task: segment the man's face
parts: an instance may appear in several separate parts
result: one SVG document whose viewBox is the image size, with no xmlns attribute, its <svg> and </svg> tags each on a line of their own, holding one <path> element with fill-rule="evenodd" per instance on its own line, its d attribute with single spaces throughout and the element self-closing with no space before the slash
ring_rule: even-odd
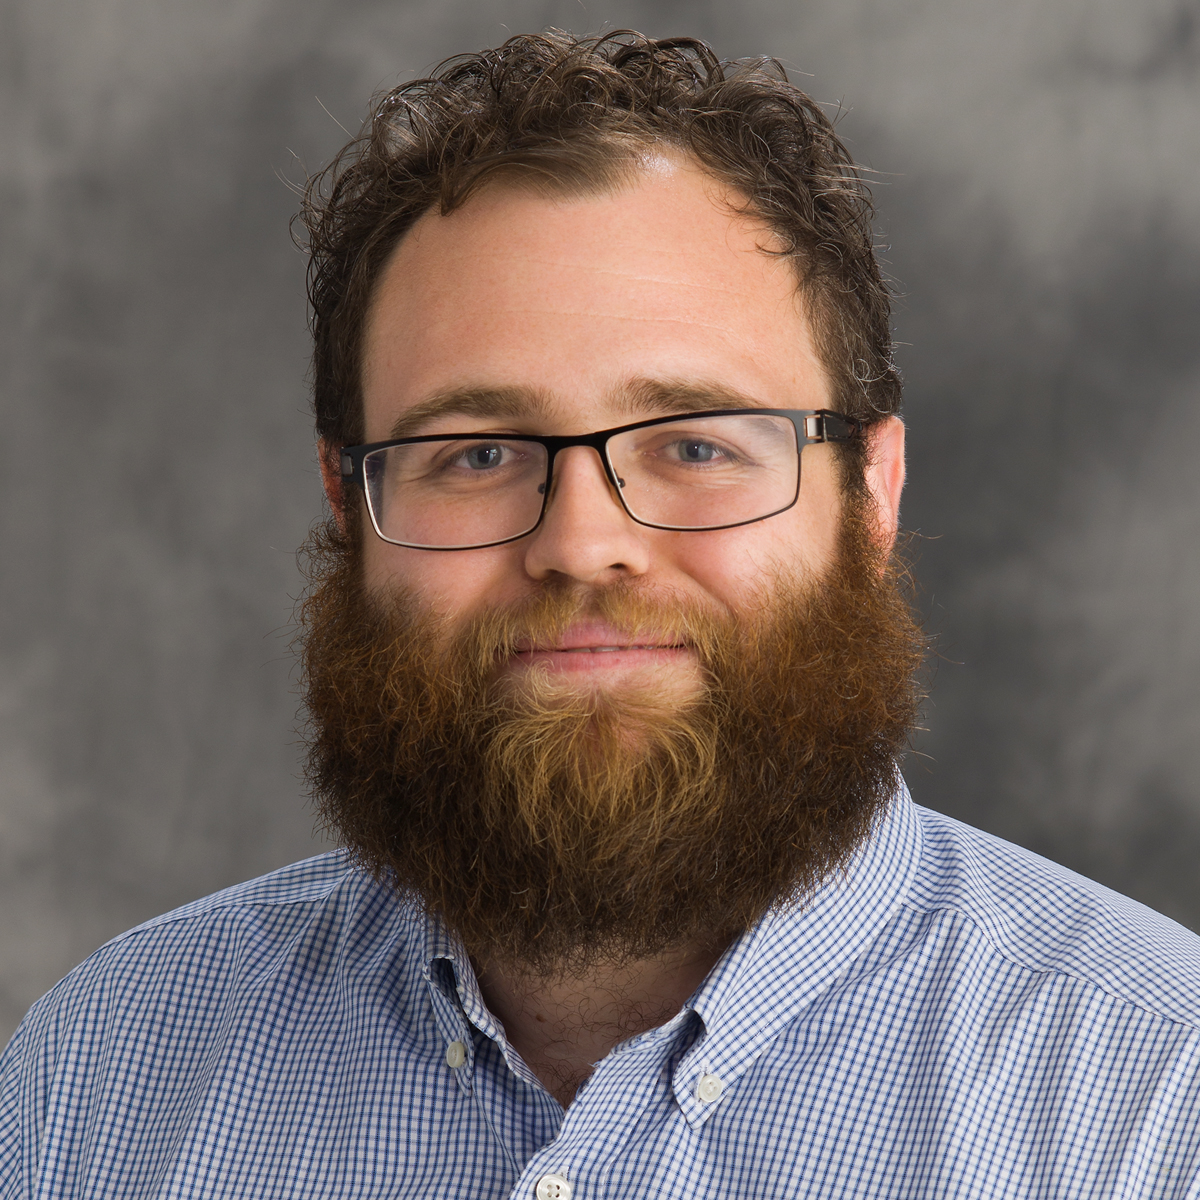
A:
<svg viewBox="0 0 1200 1200">
<path fill-rule="evenodd" d="M 472 951 L 548 971 L 596 957 L 644 956 L 743 929 L 777 900 L 804 892 L 850 857 L 894 792 L 896 761 L 914 721 L 921 636 L 886 564 L 902 479 L 902 426 L 880 422 L 867 475 L 875 511 L 845 501 L 831 446 L 805 449 L 798 505 L 767 520 L 723 531 L 670 533 L 638 525 L 624 513 L 592 448 L 572 447 L 558 455 L 544 522 L 530 535 L 500 547 L 449 552 L 404 549 L 381 541 L 363 519 L 360 543 L 329 527 L 316 535 L 313 586 L 303 606 L 305 694 L 312 725 L 308 772 L 321 812 L 363 864 L 444 916 Z M 496 185 L 450 216 L 424 217 L 400 245 L 382 278 L 368 331 L 364 384 L 367 440 L 431 433 L 582 434 L 666 413 L 728 407 L 823 408 L 830 399 L 788 262 L 764 252 L 770 237 L 758 223 L 734 216 L 705 174 L 663 161 L 619 193 L 556 201 Z"/>
<path fill-rule="evenodd" d="M 487 189 L 451 215 L 426 214 L 403 239 L 381 279 L 369 321 L 364 360 L 365 440 L 402 436 L 422 411 L 421 432 L 580 434 L 674 411 L 750 406 L 828 408 L 830 387 L 815 352 L 790 261 L 764 252 L 772 238 L 761 222 L 733 213 L 726 192 L 706 174 L 681 160 L 655 159 L 629 186 L 615 193 L 555 200 L 501 185 Z M 805 449 L 799 503 L 785 513 L 755 524 L 712 532 L 665 532 L 638 525 L 622 511 L 593 449 L 574 446 L 558 456 L 548 509 L 540 527 L 524 539 L 497 547 L 448 553 L 408 549 L 385 543 L 363 521 L 365 585 L 378 596 L 406 587 L 431 611 L 457 622 L 522 601 L 551 583 L 601 589 L 618 581 L 722 615 L 745 611 L 770 577 L 804 584 L 821 576 L 836 557 L 842 496 L 832 446 Z M 592 647 L 625 646 L 632 640 L 597 618 L 574 623 L 557 645 L 514 657 L 500 668 L 515 682 L 536 658 L 552 676 L 607 690 L 653 673 L 656 690 L 689 695 L 701 686 L 700 668 L 688 647 L 662 647 L 639 633 L 638 646 L 605 653 L 580 653 Z M 893 528 L 903 465 L 899 424 L 886 424 L 871 476 L 884 538 Z M 498 391 L 510 398 L 506 405 L 480 405 L 479 396 Z"/>
</svg>

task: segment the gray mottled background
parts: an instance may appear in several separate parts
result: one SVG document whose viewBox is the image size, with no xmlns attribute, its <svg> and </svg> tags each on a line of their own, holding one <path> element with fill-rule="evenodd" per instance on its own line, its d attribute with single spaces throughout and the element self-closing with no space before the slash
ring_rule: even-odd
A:
<svg viewBox="0 0 1200 1200">
<path fill-rule="evenodd" d="M 1199 471 L 1200 11 L 1195 0 L 857 0 L 474 2 L 466 0 L 6 0 L 0 33 L 3 280 L 0 570 L 0 1038 L 39 993 L 108 936 L 157 912 L 318 849 L 299 777 L 287 626 L 299 580 L 293 555 L 320 503 L 306 404 L 303 260 L 288 241 L 289 180 L 322 163 L 361 118 L 368 95 L 449 55 L 552 24 L 583 31 L 631 25 L 653 34 L 700 33 L 727 56 L 773 52 L 802 73 L 810 92 L 844 111 L 841 128 L 858 157 L 875 168 L 890 270 L 905 290 L 896 321 L 909 388 L 911 480 L 905 512 L 942 658 L 910 782 L 918 799 L 1024 843 L 1200 927 Z"/>
</svg>

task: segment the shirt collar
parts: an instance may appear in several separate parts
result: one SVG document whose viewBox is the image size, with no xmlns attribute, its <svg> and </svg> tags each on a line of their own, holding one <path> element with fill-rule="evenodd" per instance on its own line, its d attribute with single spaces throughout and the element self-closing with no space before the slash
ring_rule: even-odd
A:
<svg viewBox="0 0 1200 1200">
<path fill-rule="evenodd" d="M 540 1086 L 532 1072 L 508 1042 L 503 1026 L 487 1007 L 469 956 L 460 938 L 435 914 L 426 914 L 423 962 L 423 973 L 429 987 L 436 1022 L 446 1041 L 462 1039 L 467 1056 L 465 1068 L 456 1073 L 461 1080 L 468 1080 L 474 1069 L 473 1043 L 463 1019 L 497 1044 L 511 1072 L 533 1086 Z"/>
<path fill-rule="evenodd" d="M 696 1091 L 700 1077 L 716 1075 L 724 1096 L 786 1025 L 837 981 L 879 935 L 907 894 L 918 868 L 921 843 L 920 823 L 906 787 L 901 780 L 889 807 L 850 862 L 801 903 L 772 910 L 731 945 L 686 1006 L 702 1018 L 703 1032 L 680 1061 L 672 1077 L 676 1099 L 691 1123 L 702 1123 L 719 1105 L 701 1101 Z"/>
<path fill-rule="evenodd" d="M 457 1004 L 466 1018 L 486 1035 L 506 1045 L 502 1026 L 487 1008 L 468 954 L 459 937 L 435 914 L 427 914 L 425 925 L 424 975 L 431 987 Z M 439 967 L 444 960 L 452 969 L 452 975 Z"/>
<path fill-rule="evenodd" d="M 700 1077 L 715 1074 L 725 1095 L 781 1030 L 838 979 L 878 936 L 908 892 L 920 861 L 920 824 L 906 786 L 901 780 L 891 803 L 849 863 L 798 904 L 777 906 L 731 945 L 681 1012 L 665 1025 L 622 1046 L 674 1035 L 698 1015 L 704 1029 L 678 1063 L 671 1080 L 676 1099 L 691 1124 L 702 1124 L 720 1105 L 701 1101 L 696 1090 Z M 434 994 L 440 1025 L 447 1018 L 447 1001 L 499 1047 L 510 1068 L 521 1077 L 533 1076 L 508 1043 L 502 1026 L 487 1008 L 462 941 L 434 914 L 425 921 L 423 972 Z M 454 968 L 451 981 L 440 961 Z"/>
</svg>

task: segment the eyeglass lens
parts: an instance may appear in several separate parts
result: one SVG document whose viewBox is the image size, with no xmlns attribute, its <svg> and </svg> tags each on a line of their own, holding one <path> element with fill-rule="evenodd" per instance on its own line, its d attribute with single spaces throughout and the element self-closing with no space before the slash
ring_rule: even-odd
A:
<svg viewBox="0 0 1200 1200">
<path fill-rule="evenodd" d="M 714 417 L 686 417 L 613 435 L 607 443 L 608 460 L 619 482 L 621 502 L 634 519 L 647 524 L 689 530 L 716 528 L 756 520 L 788 507 L 796 497 L 800 462 L 795 429 L 790 419 L 763 414 L 740 414 Z M 368 499 L 377 530 L 386 540 L 422 548 L 467 548 L 520 537 L 536 527 L 542 511 L 548 452 L 540 443 L 507 436 L 482 436 L 406 444 L 373 451 L 363 459 Z"/>
</svg>

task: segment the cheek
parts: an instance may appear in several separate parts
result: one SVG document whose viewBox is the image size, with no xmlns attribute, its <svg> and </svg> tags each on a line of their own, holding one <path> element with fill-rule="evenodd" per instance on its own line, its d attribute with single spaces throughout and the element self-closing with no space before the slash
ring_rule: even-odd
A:
<svg viewBox="0 0 1200 1200">
<path fill-rule="evenodd" d="M 753 524 L 719 532 L 670 535 L 673 540 L 661 546 L 661 559 L 669 562 L 676 573 L 687 578 L 729 610 L 736 611 L 753 602 L 768 581 L 782 577 L 803 584 L 823 577 L 836 562 L 842 509 L 839 488 L 830 474 L 814 471 L 815 478 L 806 478 L 796 505 L 781 514 Z"/>
<path fill-rule="evenodd" d="M 764 588 L 770 588 L 774 580 L 783 578 L 803 583 L 820 577 L 833 560 L 834 544 L 826 545 L 824 538 L 814 540 L 806 529 L 788 520 L 788 514 L 782 514 L 758 525 L 716 534 L 696 534 L 691 544 L 681 548 L 673 557 L 675 572 L 715 600 L 725 611 L 736 612 L 744 611 L 764 598 Z"/>
<path fill-rule="evenodd" d="M 513 601 L 518 598 L 522 574 L 517 543 L 492 549 L 443 552 L 413 550 L 387 544 L 370 532 L 364 550 L 365 583 L 369 591 L 382 594 L 394 593 L 398 588 L 407 589 L 432 610 L 448 616 L 469 615 L 486 607 Z"/>
</svg>

